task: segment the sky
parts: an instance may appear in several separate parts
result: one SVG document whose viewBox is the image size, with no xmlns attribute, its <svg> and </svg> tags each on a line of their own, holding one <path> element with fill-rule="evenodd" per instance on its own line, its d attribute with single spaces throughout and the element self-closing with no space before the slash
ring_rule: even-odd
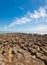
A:
<svg viewBox="0 0 47 65">
<path fill-rule="evenodd" d="M 43 34 L 47 34 L 47 0 L 0 0 L 0 31 L 6 31 L 17 32 L 30 33 L 34 33 Z"/>
</svg>

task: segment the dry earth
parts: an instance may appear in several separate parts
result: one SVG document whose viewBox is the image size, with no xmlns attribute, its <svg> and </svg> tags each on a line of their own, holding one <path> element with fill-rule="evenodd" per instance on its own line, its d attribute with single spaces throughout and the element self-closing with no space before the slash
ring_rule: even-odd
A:
<svg viewBox="0 0 47 65">
<path fill-rule="evenodd" d="M 7 34 L 0 34 L 0 65 L 47 65 L 47 34 L 43 35 L 34 34 L 30 34 L 18 33 L 9 33 Z"/>
</svg>

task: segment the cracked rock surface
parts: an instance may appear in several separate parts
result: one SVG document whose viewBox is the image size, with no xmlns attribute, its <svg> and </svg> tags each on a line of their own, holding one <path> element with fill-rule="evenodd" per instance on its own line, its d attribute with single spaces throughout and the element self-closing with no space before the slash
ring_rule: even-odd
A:
<svg viewBox="0 0 47 65">
<path fill-rule="evenodd" d="M 32 34 L 18 33 L 10 33 L 6 34 L 0 34 L 0 65 L 47 65 L 47 34 L 44 35 Z"/>
</svg>

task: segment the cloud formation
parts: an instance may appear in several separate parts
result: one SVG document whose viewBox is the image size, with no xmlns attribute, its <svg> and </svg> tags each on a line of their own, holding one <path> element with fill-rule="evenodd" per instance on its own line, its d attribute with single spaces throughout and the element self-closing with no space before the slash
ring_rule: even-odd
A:
<svg viewBox="0 0 47 65">
<path fill-rule="evenodd" d="M 41 8 L 38 9 L 40 10 L 35 10 L 33 13 L 29 11 L 28 11 L 26 15 L 20 18 L 14 18 L 13 21 L 9 26 L 10 27 L 17 25 L 16 24 L 20 25 L 18 24 L 23 24 L 31 22 L 33 22 L 34 18 L 36 22 L 39 18 L 40 19 L 42 23 L 44 21 L 45 23 L 44 19 L 45 20 L 47 21 L 47 14 L 46 9 L 41 7 Z"/>
<path fill-rule="evenodd" d="M 47 33 L 47 24 L 45 24 L 45 25 L 41 23 L 45 22 L 44 23 L 46 22 L 47 23 L 47 7 L 42 8 L 41 6 L 38 10 L 34 10 L 34 12 L 30 12 L 29 10 L 26 14 L 27 15 L 22 16 L 24 17 L 18 18 L 14 18 L 11 24 L 10 22 L 10 25 L 6 26 L 5 27 L 5 31 L 8 27 L 8 30 L 10 27 L 10 29 L 15 26 L 18 25 L 20 25 L 28 23 L 33 23 L 31 22 L 37 23 L 35 22 L 39 23 L 40 21 L 41 25 L 37 25 L 31 28 L 27 29 L 26 28 L 20 31 L 22 31 L 25 32 L 23 31 L 28 32 L 32 32 L 36 33 L 43 34 Z"/>
<path fill-rule="evenodd" d="M 24 24 L 31 21 L 30 18 L 29 18 L 26 16 L 19 19 L 19 18 L 14 19 L 14 21 L 8 26 L 11 27 L 17 24 L 20 25 L 20 24 Z"/>
</svg>

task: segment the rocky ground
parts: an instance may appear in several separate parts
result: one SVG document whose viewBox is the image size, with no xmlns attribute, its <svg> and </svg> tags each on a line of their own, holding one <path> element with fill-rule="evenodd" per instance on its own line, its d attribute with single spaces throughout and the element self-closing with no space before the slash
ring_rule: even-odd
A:
<svg viewBox="0 0 47 65">
<path fill-rule="evenodd" d="M 0 65 L 47 65 L 47 34 L 43 35 L 34 34 L 30 34 L 18 33 L 10 33 L 8 34 L 0 34 Z"/>
</svg>

